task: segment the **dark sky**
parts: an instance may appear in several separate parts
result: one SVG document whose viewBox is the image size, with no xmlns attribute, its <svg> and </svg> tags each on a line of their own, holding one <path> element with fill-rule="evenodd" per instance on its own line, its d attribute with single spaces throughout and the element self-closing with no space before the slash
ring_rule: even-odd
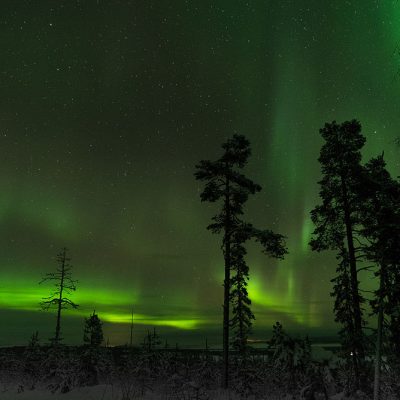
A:
<svg viewBox="0 0 400 400">
<path fill-rule="evenodd" d="M 276 319 L 293 332 L 325 335 L 334 332 L 330 282 L 336 267 L 332 254 L 312 254 L 307 245 L 312 228 L 308 213 L 318 201 L 319 166 L 317 161 L 321 140 L 317 130 L 327 121 L 359 118 L 366 138 L 365 159 L 384 151 L 390 169 L 395 175 L 399 173 L 399 151 L 392 142 L 399 133 L 399 77 L 400 5 L 398 1 L 242 0 L 154 1 L 78 0 L 2 0 L 0 4 L 0 147 L 1 151 L 0 230 L 0 345 L 24 343 L 36 329 L 44 341 L 53 334 L 54 314 L 38 311 L 41 298 L 49 294 L 50 286 L 37 285 L 44 273 L 54 269 L 56 254 L 63 245 L 70 249 L 78 291 L 70 298 L 81 305 L 78 311 L 70 312 L 63 322 L 64 338 L 69 343 L 81 341 L 83 320 L 95 308 L 102 320 L 111 345 L 128 341 L 131 307 L 135 314 L 135 342 L 140 342 L 146 329 L 154 326 L 171 341 L 196 344 L 209 337 L 213 343 L 220 343 L 223 264 L 219 238 L 205 229 L 217 207 L 199 202 L 200 184 L 193 178 L 194 166 L 199 160 L 219 157 L 221 143 L 236 132 L 248 136 L 254 150 L 246 173 L 263 187 L 263 191 L 248 202 L 247 218 L 261 228 L 269 228 L 288 236 L 289 255 L 282 263 L 264 257 L 256 246 L 250 246 L 248 260 L 250 271 L 249 291 L 256 317 L 253 338 L 267 338 Z M 368 287 L 368 277 L 364 277 L 363 286 Z"/>
</svg>

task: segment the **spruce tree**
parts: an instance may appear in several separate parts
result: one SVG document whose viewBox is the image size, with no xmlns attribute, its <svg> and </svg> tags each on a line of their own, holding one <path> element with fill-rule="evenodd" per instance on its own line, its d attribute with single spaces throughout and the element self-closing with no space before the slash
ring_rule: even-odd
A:
<svg viewBox="0 0 400 400">
<path fill-rule="evenodd" d="M 275 258 L 282 259 L 286 252 L 283 242 L 283 237 L 268 230 L 259 230 L 248 223 L 243 223 L 240 227 L 233 232 L 232 237 L 231 260 L 232 270 L 234 274 L 231 280 L 230 301 L 232 305 L 232 317 L 230 321 L 230 327 L 234 329 L 234 336 L 232 339 L 232 346 L 243 355 L 247 348 L 247 339 L 251 331 L 252 321 L 256 318 L 251 310 L 251 301 L 248 295 L 247 288 L 249 277 L 249 268 L 245 260 L 245 256 L 247 252 L 244 245 L 246 241 L 252 239 L 261 244 L 263 248 L 263 252 L 268 255 Z"/>
<path fill-rule="evenodd" d="M 84 344 L 93 347 L 99 347 L 103 341 L 104 338 L 103 335 L 102 323 L 97 314 L 93 311 L 89 318 L 85 318 L 84 329 L 83 340 Z"/>
<path fill-rule="evenodd" d="M 200 196 L 202 201 L 214 202 L 221 201 L 222 207 L 219 213 L 212 218 L 213 222 L 207 227 L 212 233 L 223 234 L 222 247 L 225 262 L 224 285 L 223 320 L 223 363 L 222 384 L 223 388 L 228 388 L 229 344 L 229 328 L 232 324 L 238 328 L 240 345 L 242 347 L 253 317 L 249 309 L 250 302 L 245 289 L 248 272 L 247 268 L 243 262 L 243 243 L 250 239 L 254 239 L 262 245 L 265 253 L 274 257 L 282 258 L 286 252 L 283 236 L 268 230 L 259 230 L 242 220 L 243 207 L 250 195 L 260 191 L 261 187 L 253 182 L 240 172 L 245 166 L 251 153 L 249 141 L 242 135 L 235 135 L 222 145 L 223 153 L 221 157 L 215 161 L 203 160 L 196 166 L 197 170 L 195 174 L 196 179 L 206 182 L 204 189 Z M 235 318 L 230 322 L 230 302 L 235 298 Z M 236 270 L 235 292 L 231 292 L 231 270 Z"/>
<path fill-rule="evenodd" d="M 232 343 L 233 347 L 241 353 L 243 353 L 247 346 L 247 339 L 251 330 L 252 320 L 256 319 L 251 309 L 251 301 L 248 296 L 247 287 L 247 282 L 249 278 L 249 268 L 244 258 L 246 251 L 243 245 L 235 244 L 232 248 L 232 263 L 234 266 L 235 275 L 231 278 L 231 290 L 230 294 L 232 307 L 232 318 L 230 321 L 230 326 L 235 329 L 234 336 Z"/>
<path fill-rule="evenodd" d="M 322 171 L 322 178 L 319 184 L 322 204 L 315 207 L 310 214 L 315 227 L 310 245 L 314 251 L 333 250 L 338 251 L 339 265 L 339 274 L 335 282 L 334 294 L 336 298 L 335 306 L 336 320 L 342 324 L 342 337 L 347 336 L 345 346 L 351 346 L 350 356 L 353 364 L 355 377 L 355 389 L 360 388 L 360 374 L 365 355 L 365 340 L 363 332 L 364 325 L 362 304 L 364 300 L 360 293 L 357 266 L 358 258 L 363 257 L 362 250 L 356 244 L 357 233 L 360 223 L 360 198 L 359 193 L 363 169 L 361 165 L 361 149 L 365 143 L 365 139 L 361 132 L 361 125 L 357 120 L 351 120 L 338 125 L 335 121 L 326 124 L 320 131 L 324 140 L 319 159 Z"/>
<path fill-rule="evenodd" d="M 339 335 L 341 339 L 342 351 L 347 358 L 354 351 L 355 343 L 352 341 L 355 340 L 354 327 L 354 323 L 352 305 L 351 287 L 349 269 L 349 259 L 347 249 L 343 247 L 340 251 L 337 257 L 339 263 L 336 270 L 337 276 L 330 281 L 334 284 L 331 296 L 335 299 L 334 303 L 335 315 L 335 321 L 343 325 L 339 332 Z"/>
<path fill-rule="evenodd" d="M 357 346 L 357 336 L 355 332 L 352 304 L 351 286 L 349 268 L 349 259 L 347 250 L 344 246 L 339 252 L 337 258 L 339 262 L 336 270 L 337 276 L 330 281 L 333 283 L 333 290 L 330 295 L 334 298 L 335 321 L 341 325 L 339 332 L 339 336 L 341 344 L 341 358 L 345 360 L 347 369 L 354 372 L 348 374 L 346 386 L 348 391 L 353 390 L 357 384 L 357 380 L 359 376 L 360 365 L 358 359 L 355 355 L 354 350 Z"/>
<path fill-rule="evenodd" d="M 79 306 L 65 296 L 70 294 L 77 289 L 75 285 L 77 281 L 72 279 L 72 266 L 69 264 L 70 258 L 67 257 L 67 249 L 63 248 L 56 258 L 58 265 L 56 269 L 56 272 L 46 273 L 40 284 L 49 281 L 54 282 L 55 289 L 49 297 L 43 299 L 43 300 L 40 304 L 43 310 L 47 310 L 55 306 L 57 312 L 55 334 L 51 340 L 54 345 L 59 344 L 62 339 L 61 336 L 61 315 L 63 309 L 71 308 L 75 309 Z"/>
<path fill-rule="evenodd" d="M 101 345 L 103 341 L 103 336 L 102 323 L 95 311 L 88 317 L 84 321 L 84 328 L 83 337 L 84 347 L 80 358 L 81 362 L 82 376 L 86 385 L 98 385 L 98 368 L 102 353 L 104 354 L 101 350 Z"/>
<path fill-rule="evenodd" d="M 372 309 L 377 316 L 377 335 L 375 361 L 374 399 L 379 399 L 380 374 L 383 345 L 386 341 L 390 350 L 386 355 L 390 360 L 394 360 L 392 354 L 398 355 L 400 337 L 392 334 L 396 329 L 398 318 L 398 308 L 400 304 L 399 290 L 400 276 L 400 184 L 392 178 L 386 168 L 386 164 L 383 155 L 372 159 L 365 165 L 365 183 L 363 187 L 364 202 L 363 206 L 364 224 L 361 233 L 366 240 L 365 250 L 368 261 L 372 262 L 376 267 L 375 275 L 379 282 L 374 298 L 371 302 Z"/>
<path fill-rule="evenodd" d="M 34 390 L 35 386 L 40 379 L 40 374 L 44 372 L 38 367 L 43 359 L 43 350 L 40 344 L 38 330 L 32 334 L 28 344 L 24 351 L 23 358 L 23 372 L 27 379 L 27 383 L 29 387 L 29 390 Z"/>
</svg>

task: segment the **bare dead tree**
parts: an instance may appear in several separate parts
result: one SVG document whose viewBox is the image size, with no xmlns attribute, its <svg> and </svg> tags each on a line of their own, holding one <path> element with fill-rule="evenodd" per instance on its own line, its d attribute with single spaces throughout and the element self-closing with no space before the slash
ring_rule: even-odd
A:
<svg viewBox="0 0 400 400">
<path fill-rule="evenodd" d="M 55 335 L 51 340 L 55 345 L 59 344 L 62 339 L 60 335 L 61 329 L 61 313 L 63 309 L 71 308 L 75 309 L 79 306 L 66 297 L 76 290 L 76 285 L 77 281 L 72 279 L 72 267 L 69 263 L 71 259 L 67 257 L 67 248 L 64 247 L 56 258 L 58 265 L 55 272 L 47 273 L 39 284 L 49 281 L 54 282 L 55 289 L 50 296 L 42 299 L 43 300 L 40 304 L 43 310 L 48 310 L 51 308 L 56 308 L 57 312 Z"/>
</svg>

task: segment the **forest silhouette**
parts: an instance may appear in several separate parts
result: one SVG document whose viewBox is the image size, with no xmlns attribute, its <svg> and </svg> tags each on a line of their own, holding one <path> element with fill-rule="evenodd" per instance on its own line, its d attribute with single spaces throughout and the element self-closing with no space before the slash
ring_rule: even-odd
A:
<svg viewBox="0 0 400 400">
<path fill-rule="evenodd" d="M 178 345 L 170 347 L 155 330 L 147 332 L 140 347 L 133 346 L 133 311 L 130 327 L 130 342 L 125 346 L 110 347 L 104 340 L 101 318 L 95 311 L 85 319 L 81 347 L 65 345 L 62 335 L 63 310 L 79 308 L 70 298 L 77 289 L 66 247 L 57 255 L 55 271 L 47 273 L 39 284 L 52 283 L 53 291 L 39 303 L 44 311 L 55 310 L 56 318 L 54 333 L 47 343 L 40 344 L 38 332 L 33 333 L 29 344 L 21 349 L 6 348 L 1 350 L 1 372 L 6 374 L 13 370 L 24 381 L 21 387 L 33 389 L 42 382 L 55 391 L 67 392 L 76 386 L 100 384 L 110 378 L 133 383 L 125 386 L 125 399 L 147 392 L 155 376 L 162 376 L 175 396 L 187 395 L 191 398 L 202 398 L 210 388 L 221 386 L 224 390 L 232 390 L 244 397 L 259 395 L 265 390 L 276 393 L 283 390 L 303 398 L 314 399 L 320 395 L 326 398 L 341 390 L 346 396 L 370 396 L 376 399 L 400 395 L 399 376 L 400 362 L 400 182 L 387 171 L 383 153 L 362 163 L 362 149 L 366 142 L 359 120 L 340 122 L 332 121 L 319 130 L 323 141 L 319 158 L 322 177 L 318 183 L 320 202 L 309 212 L 314 228 L 309 246 L 315 252 L 332 251 L 336 253 L 336 274 L 331 277 L 334 306 L 332 316 L 340 327 L 338 334 L 340 345 L 335 354 L 335 365 L 313 358 L 310 338 L 292 338 L 278 321 L 273 327 L 267 347 L 261 350 L 252 346 L 251 335 L 255 317 L 247 288 L 252 271 L 246 261 L 246 243 L 256 241 L 265 255 L 281 260 L 288 252 L 285 235 L 256 227 L 245 218 L 245 205 L 250 196 L 261 192 L 261 187 L 243 173 L 251 155 L 251 146 L 245 136 L 235 134 L 222 145 L 222 155 L 216 161 L 202 160 L 195 166 L 194 178 L 204 185 L 200 198 L 201 202 L 213 203 L 216 212 L 206 229 L 220 237 L 221 257 L 224 261 L 222 329 L 222 350 L 211 350 L 206 342 L 205 348 L 199 351 L 180 349 Z M 360 272 L 368 272 L 377 289 L 367 294 L 360 285 Z M 187 388 L 191 376 L 198 376 L 197 383 Z M 186 374 L 181 372 L 186 364 Z"/>
</svg>

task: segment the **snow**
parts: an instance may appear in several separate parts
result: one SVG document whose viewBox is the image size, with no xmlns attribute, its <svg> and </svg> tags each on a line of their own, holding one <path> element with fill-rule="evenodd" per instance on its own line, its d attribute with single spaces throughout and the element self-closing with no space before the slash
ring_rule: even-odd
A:
<svg viewBox="0 0 400 400">
<path fill-rule="evenodd" d="M 136 399 L 151 400 L 165 400 L 167 395 L 160 390 L 149 392 L 143 396 L 132 394 L 128 397 L 124 398 L 121 389 L 111 385 L 99 385 L 89 387 L 76 388 L 65 394 L 59 393 L 54 393 L 54 394 L 47 390 L 38 390 L 24 391 L 18 394 L 18 388 L 13 388 L 5 392 L 0 392 L 0 400 L 123 400 L 132 400 Z M 239 400 L 238 396 L 230 392 L 221 390 L 217 390 L 210 394 L 209 399 L 228 400 Z"/>
<path fill-rule="evenodd" d="M 220 390 L 221 372 L 221 360 L 216 360 L 207 352 L 203 353 L 155 351 L 148 352 L 125 348 L 115 349 L 102 348 L 90 352 L 86 347 L 78 348 L 61 347 L 56 349 L 43 347 L 21 349 L 5 349 L 0 359 L 0 400 L 209 400 L 254 400 L 256 396 L 260 400 L 326 400 L 324 393 L 332 400 L 350 399 L 342 393 L 349 381 L 349 371 L 344 363 L 334 362 L 331 357 L 330 362 L 313 361 L 307 352 L 296 352 L 300 347 L 289 348 L 287 354 L 282 350 L 275 359 L 273 354 L 268 357 L 249 354 L 244 358 L 232 354 L 230 372 L 230 391 Z M 382 400 L 391 400 L 399 381 L 397 371 L 385 370 L 382 376 Z M 351 399 L 364 400 L 369 399 L 362 392 Z M 365 392 L 371 392 L 372 383 L 365 388 Z"/>
<path fill-rule="evenodd" d="M 54 393 L 54 394 L 47 390 L 40 390 L 24 391 L 18 394 L 18 388 L 15 388 L 6 392 L 0 393 L 0 399 L 3 400 L 72 400 L 120 400 L 121 396 L 114 390 L 111 385 L 96 385 L 98 386 L 77 388 L 65 394 L 59 393 Z"/>
</svg>

